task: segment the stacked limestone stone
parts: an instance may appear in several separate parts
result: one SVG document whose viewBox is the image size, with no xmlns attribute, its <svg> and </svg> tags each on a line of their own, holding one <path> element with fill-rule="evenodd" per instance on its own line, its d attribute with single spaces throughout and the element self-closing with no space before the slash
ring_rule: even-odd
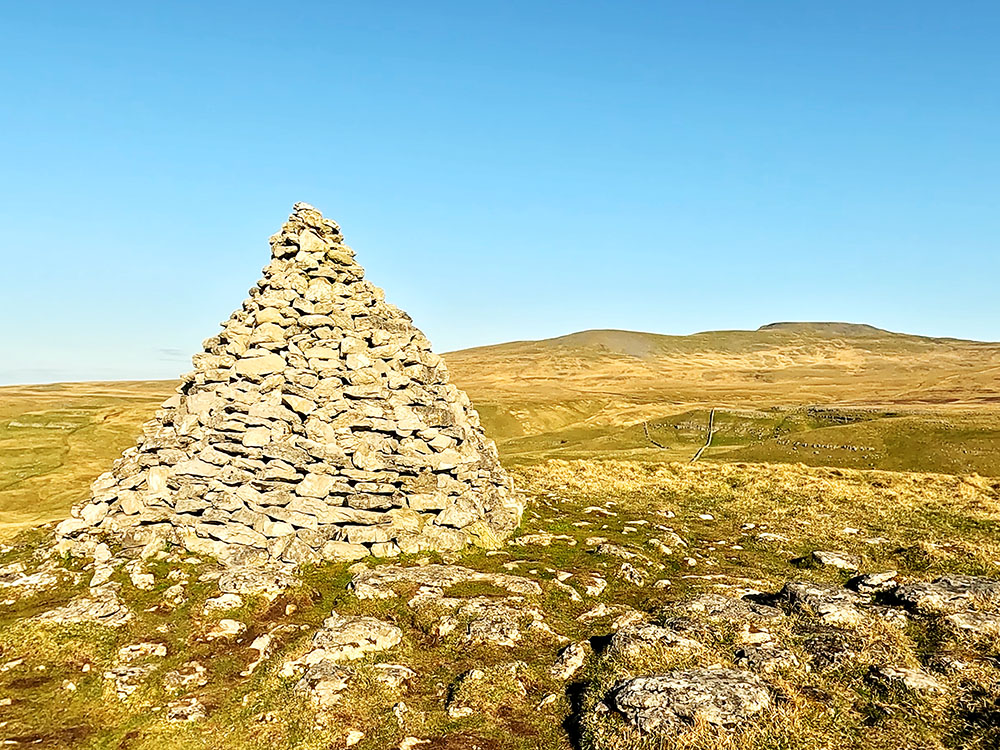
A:
<svg viewBox="0 0 1000 750">
<path fill-rule="evenodd" d="M 518 525 L 523 506 L 465 394 L 449 382 L 446 367 L 405 313 L 384 301 L 383 291 L 368 282 L 336 225 L 307 204 L 299 203 L 280 233 L 271 238 L 272 259 L 250 296 L 194 358 L 195 369 L 144 428 L 142 437 L 92 486 L 92 497 L 57 529 L 68 545 L 110 536 L 128 546 L 157 546 L 169 541 L 234 564 L 278 559 L 288 563 L 391 555 L 428 549 L 457 549 L 468 543 L 493 546 Z"/>
</svg>

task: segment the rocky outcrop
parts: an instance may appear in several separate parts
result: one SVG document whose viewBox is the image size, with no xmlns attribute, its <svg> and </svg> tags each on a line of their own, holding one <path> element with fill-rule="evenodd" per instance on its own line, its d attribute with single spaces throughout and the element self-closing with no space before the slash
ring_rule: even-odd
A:
<svg viewBox="0 0 1000 750">
<path fill-rule="evenodd" d="M 433 592 L 439 595 L 449 588 L 461 584 L 476 583 L 489 585 L 499 589 L 504 589 L 513 594 L 537 596 L 543 591 L 536 581 L 519 576 L 495 573 L 486 573 L 455 565 L 430 564 L 416 567 L 385 565 L 374 568 L 364 568 L 355 573 L 351 585 L 354 592 L 361 599 L 397 597 L 396 587 L 402 587 L 408 584 L 418 586 L 421 593 Z"/>
<path fill-rule="evenodd" d="M 972 576 L 952 575 L 925 582 L 915 582 L 899 586 L 895 592 L 896 598 L 905 605 L 918 613 L 931 615 L 952 614 L 969 611 L 978 605 L 1000 605 L 1000 581 Z"/>
<path fill-rule="evenodd" d="M 385 301 L 383 291 L 367 281 L 337 225 L 306 204 L 299 203 L 281 231 L 271 238 L 272 260 L 244 303 L 205 344 L 179 389 L 144 427 L 139 441 L 93 484 L 91 498 L 73 509 L 72 516 L 57 528 L 65 547 L 111 536 L 126 547 L 155 550 L 168 541 L 233 564 L 278 560 L 292 564 L 323 560 L 355 560 L 370 554 L 383 557 L 423 550 L 454 550 L 470 543 L 496 548 L 519 524 L 523 506 L 465 394 L 449 382 L 447 368 L 406 314 Z"/>
<path fill-rule="evenodd" d="M 116 628 L 126 625 L 132 618 L 133 614 L 121 599 L 113 586 L 108 585 L 90 589 L 89 594 L 78 596 L 64 606 L 49 610 L 38 616 L 40 622 L 55 624 L 73 624 L 84 623 Z"/>
<path fill-rule="evenodd" d="M 679 724 L 700 721 L 720 727 L 734 727 L 770 706 L 772 699 L 768 687 L 755 675 L 741 670 L 727 669 L 691 669 L 629 679 L 618 684 L 612 692 L 613 705 L 631 724 L 644 733 L 659 733 L 675 729 Z"/>
</svg>

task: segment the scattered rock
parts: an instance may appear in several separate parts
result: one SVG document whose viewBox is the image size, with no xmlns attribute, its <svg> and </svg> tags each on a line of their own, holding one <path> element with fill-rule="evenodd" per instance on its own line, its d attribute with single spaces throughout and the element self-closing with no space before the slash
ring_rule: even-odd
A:
<svg viewBox="0 0 1000 750">
<path fill-rule="evenodd" d="M 430 744 L 430 740 L 422 739 L 412 736 L 407 736 L 399 743 L 399 750 L 413 750 L 421 745 Z"/>
<path fill-rule="evenodd" d="M 785 615 L 780 609 L 744 598 L 740 598 L 719 594 L 710 593 L 701 595 L 677 607 L 682 611 L 702 614 L 710 619 L 728 622 L 759 622 L 780 618 Z"/>
<path fill-rule="evenodd" d="M 442 592 L 448 588 L 463 583 L 485 583 L 522 595 L 540 595 L 543 591 L 538 583 L 529 579 L 512 575 L 481 572 L 455 565 L 428 564 L 424 566 L 410 567 L 383 565 L 376 568 L 366 568 L 357 572 L 353 578 L 352 587 L 359 599 L 388 598 L 398 596 L 394 586 L 401 584 L 413 584 Z"/>
<path fill-rule="evenodd" d="M 635 586 L 640 588 L 644 586 L 646 581 L 645 575 L 628 562 L 624 562 L 620 567 L 618 573 L 618 577 L 630 583 Z"/>
<path fill-rule="evenodd" d="M 104 679 L 113 682 L 116 695 L 120 700 L 124 700 L 133 694 L 140 686 L 142 680 L 157 668 L 154 664 L 143 664 L 128 666 L 118 666 L 103 672 Z"/>
<path fill-rule="evenodd" d="M 370 668 L 374 680 L 390 690 L 399 690 L 417 674 L 414 670 L 404 665 L 388 663 L 372 664 Z"/>
<path fill-rule="evenodd" d="M 869 673 L 869 679 L 887 689 L 910 692 L 925 695 L 940 695 L 946 692 L 944 685 L 935 678 L 922 670 L 891 666 L 872 667 Z"/>
<path fill-rule="evenodd" d="M 448 716 L 454 719 L 467 717 L 477 713 L 488 716 L 493 714 L 498 708 L 507 707 L 521 703 L 527 695 L 527 690 L 519 678 L 527 666 L 522 662 L 514 662 L 481 669 L 473 669 L 460 676 L 453 687 L 448 699 L 447 706 Z"/>
<path fill-rule="evenodd" d="M 250 650 L 258 652 L 257 658 L 252 662 L 248 666 L 240 675 L 246 677 L 250 676 L 256 669 L 269 655 L 274 640 L 271 634 L 265 633 L 254 639 L 249 646 Z"/>
<path fill-rule="evenodd" d="M 739 666 L 764 674 L 770 674 L 785 668 L 795 667 L 800 663 L 795 655 L 789 650 L 778 646 L 772 643 L 768 643 L 761 645 L 737 650 L 734 655 L 734 662 Z"/>
<path fill-rule="evenodd" d="M 138 659 L 150 657 L 165 657 L 167 654 L 167 647 L 164 643 L 148 642 L 142 642 L 121 647 L 117 652 L 118 660 L 125 663 L 130 663 Z"/>
<path fill-rule="evenodd" d="M 192 722 L 204 719 L 207 715 L 207 711 L 205 707 L 197 698 L 192 697 L 179 700 L 171 703 L 167 705 L 166 717 L 168 721 L 175 722 Z"/>
<path fill-rule="evenodd" d="M 423 605 L 451 611 L 452 614 L 441 617 L 434 630 L 438 635 L 445 636 L 461 628 L 462 638 L 470 643 L 484 643 L 512 648 L 521 640 L 525 633 L 530 632 L 538 636 L 560 639 L 547 625 L 539 608 L 526 606 L 522 599 L 514 597 L 499 600 L 480 597 L 471 599 L 437 598 L 417 603 L 416 608 L 421 609 Z"/>
<path fill-rule="evenodd" d="M 811 553 L 811 558 L 815 564 L 826 567 L 833 567 L 842 570 L 856 572 L 861 568 L 861 558 L 855 555 L 843 552 L 835 551 L 826 551 L 816 550 Z"/>
<path fill-rule="evenodd" d="M 898 584 L 897 579 L 897 570 L 861 575 L 851 579 L 846 586 L 862 594 L 871 595 L 887 593 L 895 590 Z"/>
<path fill-rule="evenodd" d="M 262 595 L 268 598 L 272 599 L 296 583 L 296 578 L 287 568 L 275 565 L 260 565 L 258 566 L 243 566 L 230 568 L 221 575 L 218 583 L 220 591 L 224 594 L 251 595 Z"/>
<path fill-rule="evenodd" d="M 42 622 L 56 624 L 91 623 L 114 628 L 122 627 L 131 620 L 132 614 L 112 587 L 107 586 L 89 590 L 89 594 L 77 597 L 64 606 L 49 611 L 39 615 L 37 619 Z"/>
<path fill-rule="evenodd" d="M 192 660 L 185 663 L 177 669 L 167 672 L 163 678 L 163 687 L 169 693 L 176 693 L 196 687 L 207 685 L 207 670 L 200 662 Z"/>
<path fill-rule="evenodd" d="M 587 574 L 580 574 L 577 579 L 584 587 L 585 594 L 592 597 L 596 597 L 601 595 L 607 587 L 607 583 L 605 579 L 596 573 L 591 573 Z"/>
<path fill-rule="evenodd" d="M 553 704 L 557 701 L 559 696 L 553 693 L 545 695 L 537 705 L 535 710 L 541 710 L 546 707 Z"/>
<path fill-rule="evenodd" d="M 244 600 L 240 595 L 233 593 L 226 593 L 216 597 L 207 599 L 202 610 L 204 615 L 210 615 L 218 612 L 227 611 L 240 608 L 244 605 Z"/>
<path fill-rule="evenodd" d="M 1000 614 L 975 611 L 963 611 L 944 616 L 944 623 L 953 630 L 968 636 L 979 637 L 1000 637 Z"/>
<path fill-rule="evenodd" d="M 611 626 L 615 629 L 619 629 L 643 619 L 643 615 L 634 609 L 625 605 L 607 604 L 603 602 L 578 616 L 577 620 L 584 623 L 588 623 L 610 617 L 616 618 Z"/>
<path fill-rule="evenodd" d="M 608 543 L 600 543 L 594 551 L 597 555 L 613 556 L 628 561 L 637 560 L 649 562 L 643 555 L 616 544 Z"/>
<path fill-rule="evenodd" d="M 895 597 L 906 606 L 914 611 L 928 615 L 949 614 L 976 609 L 979 604 L 1000 605 L 1000 580 L 969 576 L 955 575 L 938 578 L 930 582 L 916 582 L 902 585 L 896 588 Z"/>
<path fill-rule="evenodd" d="M 633 659 L 646 655 L 654 654 L 663 649 L 674 648 L 696 651 L 705 648 L 700 642 L 686 637 L 671 629 L 644 622 L 635 622 L 620 629 L 613 635 L 607 651 L 609 656 L 626 659 Z"/>
<path fill-rule="evenodd" d="M 344 617 L 334 613 L 324 621 L 321 629 L 313 636 L 312 648 L 300 661 L 308 666 L 322 662 L 338 662 L 358 659 L 368 654 L 388 650 L 399 644 L 402 638 L 402 631 L 394 625 L 372 617 L 354 616 Z"/>
<path fill-rule="evenodd" d="M 206 640 L 213 640 L 221 638 L 232 638 L 240 634 L 246 630 L 246 625 L 240 621 L 226 618 L 221 620 L 211 629 L 205 635 Z"/>
<path fill-rule="evenodd" d="M 321 662 L 308 666 L 300 680 L 296 683 L 295 690 L 309 696 L 312 703 L 320 711 L 327 709 L 339 703 L 343 691 L 347 689 L 354 674 L 350 670 L 331 662 Z"/>
<path fill-rule="evenodd" d="M 585 641 L 569 645 L 562 651 L 549 671 L 554 678 L 561 680 L 569 680 L 582 668 L 586 661 L 590 647 L 588 642 Z"/>
<path fill-rule="evenodd" d="M 858 606 L 864 601 L 855 593 L 833 585 L 798 581 L 786 583 L 779 595 L 787 601 L 792 611 L 816 618 L 824 624 L 839 627 L 854 627 L 860 624 L 863 618 Z"/>
<path fill-rule="evenodd" d="M 28 574 L 23 563 L 17 562 L 0 567 L 0 588 L 9 591 L 14 590 L 19 597 L 32 596 L 55 586 L 59 579 L 52 571 L 41 570 Z"/>
<path fill-rule="evenodd" d="M 132 585 L 141 590 L 148 591 L 153 589 L 155 585 L 155 579 L 153 575 L 143 570 L 141 561 L 135 560 L 128 564 L 126 567 Z"/>
<path fill-rule="evenodd" d="M 576 546 L 577 542 L 573 537 L 562 534 L 552 534 L 544 531 L 530 534 L 526 534 L 511 540 L 507 543 L 511 546 L 538 546 L 547 547 L 557 541 L 564 542 L 569 546 Z"/>
<path fill-rule="evenodd" d="M 811 658 L 811 663 L 814 669 L 821 671 L 849 662 L 857 658 L 859 654 L 858 648 L 848 640 L 843 631 L 832 628 L 819 628 L 803 642 L 803 647 Z"/>
<path fill-rule="evenodd" d="M 613 707 L 623 715 L 628 722 L 644 733 L 665 733 L 677 729 L 679 725 L 702 721 L 715 726 L 730 728 L 746 721 L 771 705 L 771 693 L 759 678 L 748 672 L 731 669 L 693 669 L 674 671 L 659 675 L 637 677 L 618 683 L 611 692 L 609 697 Z"/>
</svg>

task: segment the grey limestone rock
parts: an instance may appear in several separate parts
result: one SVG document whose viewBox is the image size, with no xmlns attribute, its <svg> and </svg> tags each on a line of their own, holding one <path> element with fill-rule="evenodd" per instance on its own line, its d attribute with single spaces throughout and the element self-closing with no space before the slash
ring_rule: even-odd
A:
<svg viewBox="0 0 1000 750">
<path fill-rule="evenodd" d="M 632 658 L 645 654 L 654 654 L 659 650 L 670 648 L 678 648 L 691 651 L 697 651 L 704 648 L 701 643 L 685 636 L 672 629 L 645 622 L 636 622 L 627 625 L 616 632 L 612 638 L 608 650 L 608 655 L 620 658 Z"/>
<path fill-rule="evenodd" d="M 871 681 L 885 689 L 904 691 L 926 696 L 944 694 L 946 690 L 945 686 L 933 676 L 920 669 L 909 668 L 896 666 L 881 666 L 871 668 L 868 676 Z"/>
<path fill-rule="evenodd" d="M 786 583 L 779 595 L 787 601 L 792 611 L 816 618 L 823 624 L 838 627 L 855 627 L 862 621 L 863 616 L 859 606 L 868 601 L 852 591 L 833 585 L 800 581 Z"/>
<path fill-rule="evenodd" d="M 708 593 L 699 596 L 692 600 L 680 606 L 681 610 L 692 613 L 702 614 L 710 619 L 728 622 L 758 622 L 780 618 L 784 613 L 778 608 L 747 599 L 712 593 Z"/>
<path fill-rule="evenodd" d="M 431 564 L 411 567 L 388 565 L 363 569 L 355 574 L 352 583 L 353 590 L 360 599 L 397 597 L 396 587 L 401 584 L 412 584 L 442 592 L 448 588 L 463 583 L 486 583 L 519 595 L 540 595 L 543 591 L 538 583 L 527 578 L 506 574 L 481 572 L 460 566 Z"/>
<path fill-rule="evenodd" d="M 570 680 L 584 665 L 590 650 L 589 642 L 584 641 L 571 644 L 562 650 L 550 670 L 550 674 L 558 680 Z"/>
<path fill-rule="evenodd" d="M 466 395 L 449 382 L 447 368 L 406 314 L 386 302 L 382 291 L 367 281 L 338 226 L 307 204 L 299 203 L 280 231 L 271 238 L 271 260 L 250 295 L 194 358 L 194 369 L 143 430 L 139 441 L 93 484 L 90 499 L 78 505 L 56 531 L 63 540 L 138 535 L 155 526 L 161 539 L 234 565 L 271 560 L 295 564 L 325 559 L 352 560 L 376 551 L 382 556 L 426 550 L 452 551 L 471 543 L 495 549 L 517 528 L 524 507 Z M 344 526 L 378 526 L 379 534 L 349 538 Z M 405 523 L 393 511 L 408 511 Z"/>
<path fill-rule="evenodd" d="M 987 605 L 995 607 L 1000 604 L 1000 580 L 971 576 L 953 575 L 939 578 L 929 582 L 917 582 L 901 585 L 895 592 L 896 598 L 906 606 L 917 613 L 932 615 L 957 613 L 974 609 L 978 605 Z"/>
<path fill-rule="evenodd" d="M 821 566 L 832 567 L 843 570 L 855 572 L 861 568 L 861 558 L 856 555 L 838 551 L 832 551 L 814 550 L 811 555 L 812 561 Z"/>
<path fill-rule="evenodd" d="M 77 597 L 64 606 L 45 612 L 38 616 L 38 621 L 55 624 L 90 623 L 115 628 L 122 627 L 132 619 L 132 613 L 122 601 L 113 587 L 109 585 L 91 589 L 88 594 Z"/>
<path fill-rule="evenodd" d="M 610 693 L 610 701 L 629 723 L 644 733 L 668 733 L 682 725 L 698 721 L 721 727 L 736 727 L 770 706 L 772 701 L 771 693 L 766 684 L 753 674 L 738 669 L 707 669 L 676 670 L 663 674 L 636 677 L 618 683 Z"/>
</svg>

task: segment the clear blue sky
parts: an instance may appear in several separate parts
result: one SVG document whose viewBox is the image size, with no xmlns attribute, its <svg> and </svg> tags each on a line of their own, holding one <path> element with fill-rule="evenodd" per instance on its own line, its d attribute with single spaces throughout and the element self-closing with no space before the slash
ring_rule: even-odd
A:
<svg viewBox="0 0 1000 750">
<path fill-rule="evenodd" d="M 269 256 L 267 242 L 298 199 L 312 203 L 339 222 L 373 280 L 425 330 L 438 351 L 606 327 L 680 333 L 723 328 L 753 328 L 775 320 L 846 320 L 923 334 L 1000 340 L 1000 6 L 995 2 L 441 2 L 5 2 L 0 9 L 0 208 L 2 264 L 0 382 L 170 377 L 188 369 L 191 355 L 241 301 Z"/>
</svg>

